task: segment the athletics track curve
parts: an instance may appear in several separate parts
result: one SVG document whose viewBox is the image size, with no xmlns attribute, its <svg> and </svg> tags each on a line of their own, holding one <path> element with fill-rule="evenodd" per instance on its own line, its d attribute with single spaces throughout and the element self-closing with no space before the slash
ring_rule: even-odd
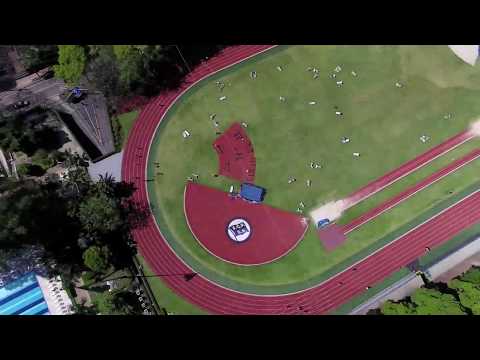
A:
<svg viewBox="0 0 480 360">
<path fill-rule="evenodd" d="M 464 229 L 480 221 L 480 192 L 476 192 L 443 212 L 340 273 L 312 288 L 293 294 L 266 296 L 247 294 L 224 288 L 208 280 L 200 274 L 187 283 L 180 277 L 166 277 L 162 280 L 176 293 L 188 301 L 213 314 L 325 314 L 357 295 L 365 291 L 366 286 L 371 286 L 425 253 L 425 247 L 433 248 L 449 239 Z M 270 48 L 272 46 L 250 45 L 228 48 L 205 64 L 200 65 L 188 76 L 187 81 L 180 89 L 165 93 L 153 99 L 141 112 L 132 129 L 124 151 L 122 171 L 122 180 L 135 183 L 137 190 L 132 198 L 139 203 L 147 203 L 146 173 L 149 150 L 158 125 L 171 104 L 175 102 L 190 86 L 210 74 Z M 151 215 L 145 227 L 135 230 L 133 234 L 140 251 L 155 274 L 192 272 L 190 268 L 175 254 L 163 237 L 153 217 Z"/>
</svg>

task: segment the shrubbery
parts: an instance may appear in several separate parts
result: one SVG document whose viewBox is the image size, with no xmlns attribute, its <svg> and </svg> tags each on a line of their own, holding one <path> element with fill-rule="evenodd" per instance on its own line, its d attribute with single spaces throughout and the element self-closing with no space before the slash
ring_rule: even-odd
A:
<svg viewBox="0 0 480 360">
<path fill-rule="evenodd" d="M 385 315 L 465 315 L 469 314 L 480 315 L 480 267 L 472 267 L 464 274 L 452 280 L 448 284 L 438 283 L 428 283 L 426 286 L 416 290 L 412 295 L 400 301 L 396 302 L 389 300 L 381 307 L 381 313 Z"/>
</svg>

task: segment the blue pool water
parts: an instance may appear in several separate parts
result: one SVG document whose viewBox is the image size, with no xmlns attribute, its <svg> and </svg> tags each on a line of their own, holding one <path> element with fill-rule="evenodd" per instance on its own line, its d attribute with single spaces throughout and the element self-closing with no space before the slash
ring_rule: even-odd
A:
<svg viewBox="0 0 480 360">
<path fill-rule="evenodd" d="M 41 290 L 34 273 L 30 273 L 22 277 L 5 285 L 6 286 L 0 288 L 0 315 L 49 315 L 48 308 Z"/>
</svg>

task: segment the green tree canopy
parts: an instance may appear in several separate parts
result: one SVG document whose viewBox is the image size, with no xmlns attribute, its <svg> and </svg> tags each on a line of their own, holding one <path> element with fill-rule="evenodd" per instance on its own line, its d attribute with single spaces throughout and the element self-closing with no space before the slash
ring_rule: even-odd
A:
<svg viewBox="0 0 480 360">
<path fill-rule="evenodd" d="M 21 151 L 30 156 L 34 154 L 39 148 L 43 148 L 47 150 L 52 150 L 60 147 L 59 138 L 59 130 L 45 124 L 48 114 L 46 111 L 33 111 L 21 114 L 0 114 L 0 148 L 6 151 L 10 151 L 14 152 Z"/>
<path fill-rule="evenodd" d="M 94 193 L 88 196 L 79 206 L 78 217 L 81 224 L 86 232 L 103 234 L 117 230 L 122 225 L 121 213 L 118 205 L 115 199 L 110 198 L 107 194 L 99 192 L 100 193 Z"/>
<path fill-rule="evenodd" d="M 101 295 L 102 296 L 98 296 L 94 299 L 93 303 L 99 313 L 103 315 L 120 315 L 125 314 L 120 311 L 117 310 L 117 306 L 115 300 L 115 295 L 111 293 L 107 292 L 106 292 Z"/>
<path fill-rule="evenodd" d="M 48 66 L 52 65 L 56 63 L 58 59 L 58 49 L 57 45 L 23 45 L 21 46 L 17 46 L 15 47 L 20 56 L 20 61 L 28 71 L 37 71 Z"/>
<path fill-rule="evenodd" d="M 476 315 L 480 315 L 480 286 L 469 282 L 462 281 L 458 279 L 454 279 L 449 283 L 449 287 L 456 290 L 460 300 L 461 304 L 465 307 L 471 310 L 472 314 Z"/>
<path fill-rule="evenodd" d="M 103 93 L 107 99 L 119 95 L 121 89 L 119 85 L 119 69 L 117 63 L 117 59 L 114 53 L 112 46 L 104 45 L 89 45 L 89 51 L 91 58 L 87 67 L 86 75 L 89 81 L 93 86 L 95 88 Z"/>
<path fill-rule="evenodd" d="M 443 293 L 435 289 L 420 288 L 413 293 L 411 297 L 412 301 L 415 305 L 415 310 L 418 315 L 464 315 L 466 314 L 463 309 L 461 304 L 457 301 L 453 295 L 449 294 Z"/>
<path fill-rule="evenodd" d="M 460 278 L 462 281 L 469 282 L 476 285 L 480 285 L 480 268 L 478 267 L 471 267 L 467 272 L 463 274 Z"/>
<path fill-rule="evenodd" d="M 110 262 L 111 254 L 107 246 L 100 247 L 98 246 L 90 246 L 83 254 L 84 264 L 93 271 L 97 273 L 106 273 L 111 267 Z"/>
<path fill-rule="evenodd" d="M 77 45 L 59 45 L 58 60 L 58 65 L 54 65 L 55 76 L 59 78 L 64 79 L 69 85 L 77 84 L 84 72 L 86 64 L 87 59 L 84 47 Z"/>
<path fill-rule="evenodd" d="M 39 148 L 32 157 L 32 163 L 40 167 L 44 170 L 46 170 L 55 165 L 55 161 L 44 148 Z"/>
<path fill-rule="evenodd" d="M 117 60 L 121 83 L 128 89 L 136 87 L 142 78 L 144 71 L 142 56 L 142 48 L 140 48 L 136 45 L 113 45 L 113 51 Z"/>
<path fill-rule="evenodd" d="M 410 303 L 404 301 L 400 302 L 394 302 L 390 300 L 386 302 L 385 302 L 381 308 L 381 312 L 385 315 L 412 315 L 416 314 L 416 312 L 414 306 Z"/>
<path fill-rule="evenodd" d="M 76 247 L 76 243 L 78 229 L 74 219 L 69 218 L 68 210 L 71 205 L 69 201 L 59 196 L 58 190 L 59 184 L 51 183 L 44 184 L 29 180 L 16 182 L 16 187 L 8 190 L 1 195 L 0 206 L 0 249 L 17 248 L 30 244 L 41 244 L 49 254 L 53 256 L 60 262 L 64 261 L 71 262 L 80 257 L 81 253 Z"/>
<path fill-rule="evenodd" d="M 98 297 L 94 300 L 94 304 L 100 314 L 104 315 L 127 315 L 140 314 L 142 310 L 134 294 L 126 291 L 118 290 L 111 293 L 107 292 Z"/>
</svg>

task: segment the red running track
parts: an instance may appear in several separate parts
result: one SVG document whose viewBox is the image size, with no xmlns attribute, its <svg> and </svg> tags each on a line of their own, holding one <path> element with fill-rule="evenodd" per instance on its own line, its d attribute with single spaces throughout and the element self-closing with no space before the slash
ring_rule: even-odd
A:
<svg viewBox="0 0 480 360">
<path fill-rule="evenodd" d="M 184 207 L 187 223 L 192 233 L 200 244 L 213 255 L 225 261 L 238 265 L 248 266 L 265 264 L 276 260 L 286 255 L 299 243 L 308 228 L 308 219 L 286 211 L 274 208 L 264 204 L 252 204 L 238 196 L 234 197 L 228 193 L 192 182 L 188 182 L 185 190 Z M 227 233 L 229 223 L 235 219 L 241 219 L 247 222 L 250 227 L 250 236 L 243 242 L 235 242 Z"/>
<path fill-rule="evenodd" d="M 180 277 L 166 277 L 162 280 L 176 293 L 190 302 L 214 314 L 326 314 L 354 296 L 366 291 L 364 287 L 373 285 L 423 254 L 426 246 L 432 248 L 443 243 L 464 229 L 480 221 L 480 193 L 477 192 L 431 220 L 351 267 L 313 288 L 294 294 L 271 296 L 263 296 L 246 294 L 227 289 L 209 281 L 200 274 L 187 283 Z M 147 203 L 148 199 L 145 178 L 149 149 L 157 128 L 167 109 L 182 93 L 188 86 L 184 85 L 179 90 L 163 94 L 152 100 L 143 110 L 136 121 L 128 139 L 123 158 L 122 180 L 135 183 L 137 189 L 133 198 L 140 203 Z M 142 254 L 155 273 L 182 273 L 191 271 L 174 252 L 163 237 L 152 216 L 151 216 L 146 227 L 135 231 L 134 236 Z M 269 48 L 269 46 L 240 46 L 228 48 L 205 64 L 198 67 L 189 75 L 189 82 L 195 82 L 211 73 Z"/>
<path fill-rule="evenodd" d="M 439 180 L 456 171 L 467 164 L 480 157 L 480 149 L 476 149 L 463 157 L 449 164 L 445 167 L 434 173 L 403 192 L 387 200 L 377 207 L 359 216 L 343 227 L 344 234 L 347 234 L 368 222 L 374 218 L 385 212 L 422 190 Z"/>
<path fill-rule="evenodd" d="M 364 200 L 372 195 L 397 181 L 425 165 L 455 148 L 474 137 L 468 130 L 466 130 L 448 139 L 442 143 L 425 152 L 417 157 L 407 162 L 379 178 L 378 178 L 356 191 L 345 199 L 347 206 L 350 207 Z"/>
<path fill-rule="evenodd" d="M 256 162 L 253 146 L 246 132 L 238 122 L 234 122 L 225 133 L 220 136 L 214 141 L 213 146 L 217 153 L 219 161 L 219 174 L 242 182 L 248 182 L 253 183 L 255 178 Z"/>
</svg>

